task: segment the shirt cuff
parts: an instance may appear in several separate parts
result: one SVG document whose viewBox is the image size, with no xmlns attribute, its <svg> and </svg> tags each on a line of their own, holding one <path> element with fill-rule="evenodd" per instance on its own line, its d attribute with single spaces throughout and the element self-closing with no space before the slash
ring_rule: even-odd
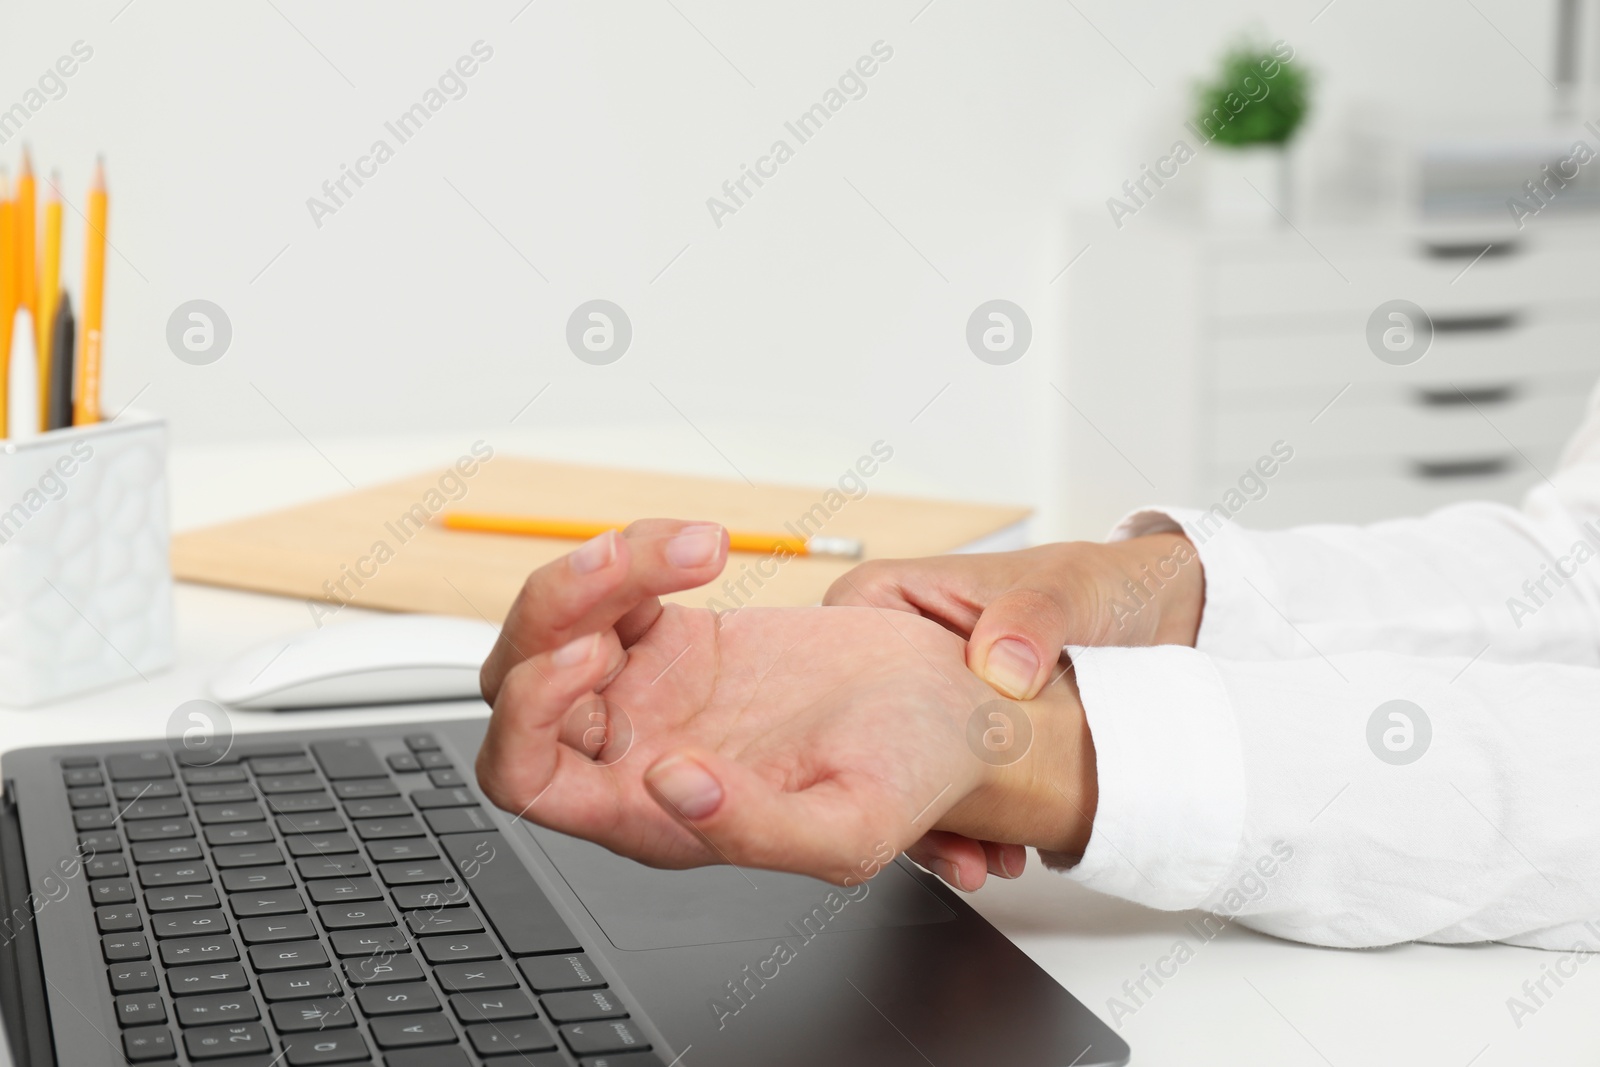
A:
<svg viewBox="0 0 1600 1067">
<path fill-rule="evenodd" d="M 1294 656 L 1261 635 L 1276 635 L 1282 630 L 1281 619 L 1270 606 L 1287 602 L 1267 561 L 1253 543 L 1248 532 L 1228 518 L 1219 518 L 1215 508 L 1209 511 L 1185 508 L 1149 507 L 1132 512 L 1115 526 L 1106 540 L 1121 541 L 1156 533 L 1181 532 L 1194 544 L 1205 574 L 1203 605 L 1195 649 L 1231 659 L 1254 660 Z"/>
<path fill-rule="evenodd" d="M 1093 889 L 1162 910 L 1193 909 L 1212 896 L 1229 871 L 1240 846 L 1245 812 L 1243 758 L 1234 713 L 1222 680 L 1207 656 L 1179 645 L 1148 648 L 1073 647 L 1069 649 L 1095 750 L 1099 795 L 1091 836 L 1083 857 L 1075 865 L 1066 856 L 1040 851 L 1044 864 Z"/>
</svg>

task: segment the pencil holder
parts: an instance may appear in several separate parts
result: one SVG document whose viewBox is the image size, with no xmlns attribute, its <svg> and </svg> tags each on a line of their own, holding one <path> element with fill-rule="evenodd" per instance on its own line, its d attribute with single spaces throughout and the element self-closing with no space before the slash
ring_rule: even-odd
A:
<svg viewBox="0 0 1600 1067">
<path fill-rule="evenodd" d="M 168 493 L 166 476 L 167 428 L 163 419 L 126 412 L 111 422 L 53 431 L 22 441 L 0 441 L 0 704 L 30 705 L 145 676 L 170 665 L 173 657 Z"/>
</svg>

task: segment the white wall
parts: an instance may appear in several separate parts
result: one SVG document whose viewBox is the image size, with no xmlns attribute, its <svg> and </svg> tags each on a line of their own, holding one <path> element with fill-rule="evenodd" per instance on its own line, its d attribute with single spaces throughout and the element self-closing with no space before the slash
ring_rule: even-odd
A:
<svg viewBox="0 0 1600 1067">
<path fill-rule="evenodd" d="M 24 138 L 43 166 L 58 165 L 79 204 L 94 152 L 106 152 L 112 182 L 106 397 L 169 414 L 181 445 L 305 435 L 337 459 L 346 435 L 499 428 L 546 383 L 550 388 L 521 420 L 546 427 L 626 422 L 693 449 L 703 445 L 663 394 L 750 477 L 827 476 L 879 437 L 900 450 L 892 485 L 937 494 L 1034 501 L 1043 470 L 1041 421 L 1062 413 L 1049 388 L 1050 299 L 1073 280 L 1055 230 L 1067 201 L 1100 202 L 1177 132 L 1193 81 L 1242 29 L 1288 39 L 1320 76 L 1315 134 L 1355 112 L 1492 121 L 1541 113 L 1550 90 L 1528 62 L 1549 69 L 1549 11 L 1525 0 L 1333 0 L 1187 2 L 900 0 L 779 5 L 718 0 L 511 0 L 471 5 L 164 0 L 98 0 L 91 4 L 9 4 L 0 22 L 0 107 L 20 98 L 34 77 L 81 38 L 95 55 L 0 153 L 13 168 Z M 895 53 L 854 100 L 734 217 L 715 227 L 704 203 L 880 39 Z M 480 38 L 494 56 L 337 214 L 315 227 L 305 201 L 385 132 L 384 127 Z M 1035 350 L 1012 367 L 982 365 L 963 342 L 967 315 L 989 297 L 1008 297 L 1034 312 Z M 622 304 L 636 328 L 632 350 L 610 368 L 580 364 L 562 343 L 568 313 L 593 296 Z M 233 349 L 213 366 L 184 365 L 165 346 L 166 318 L 179 303 L 200 296 L 221 304 L 234 323 Z M 76 288 L 81 228 L 69 211 L 70 275 Z M 703 469 L 731 473 L 707 445 Z M 772 462 L 774 434 L 792 456 Z"/>
</svg>

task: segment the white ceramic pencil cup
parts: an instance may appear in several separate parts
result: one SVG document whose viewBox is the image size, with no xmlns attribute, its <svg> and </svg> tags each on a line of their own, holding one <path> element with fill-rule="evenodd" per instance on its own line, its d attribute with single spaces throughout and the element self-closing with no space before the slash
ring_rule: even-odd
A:
<svg viewBox="0 0 1600 1067">
<path fill-rule="evenodd" d="M 166 423 L 163 419 L 126 411 L 114 421 L 54 431 L 21 441 L 0 441 L 0 705 L 32 705 L 146 675 L 170 665 L 173 659 Z"/>
</svg>

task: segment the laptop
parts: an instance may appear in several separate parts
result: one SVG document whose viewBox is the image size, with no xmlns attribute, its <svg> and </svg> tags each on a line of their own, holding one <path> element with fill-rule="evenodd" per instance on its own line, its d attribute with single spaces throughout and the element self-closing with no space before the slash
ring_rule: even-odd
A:
<svg viewBox="0 0 1600 1067">
<path fill-rule="evenodd" d="M 0 1013 L 6 1037 L 0 1067 L 108 1067 L 112 1065 L 487 1067 L 866 1067 L 1086 1067 L 1127 1062 L 1128 1046 L 941 882 L 900 857 L 867 883 L 845 889 L 802 877 L 726 866 L 668 873 L 499 812 L 478 791 L 471 771 L 486 720 L 474 720 L 238 736 L 222 751 L 187 751 L 181 742 L 111 743 L 8 751 L 0 762 Z"/>
</svg>

